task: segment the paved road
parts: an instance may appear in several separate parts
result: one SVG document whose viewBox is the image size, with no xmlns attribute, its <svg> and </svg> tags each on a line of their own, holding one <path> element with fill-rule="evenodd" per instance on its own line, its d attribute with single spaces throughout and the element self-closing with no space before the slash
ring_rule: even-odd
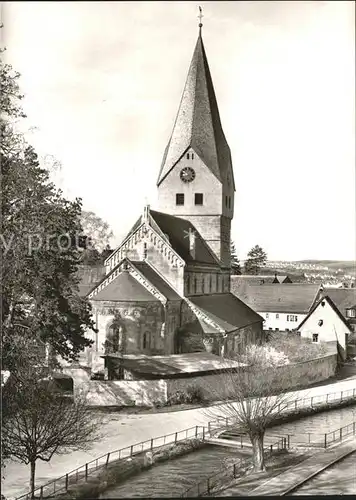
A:
<svg viewBox="0 0 356 500">
<path fill-rule="evenodd" d="M 329 468 L 312 479 L 291 495 L 352 495 L 356 496 L 356 452 L 346 457 L 346 458 Z"/>
<path fill-rule="evenodd" d="M 135 443 L 188 428 L 197 425 L 205 425 L 213 418 L 206 414 L 206 410 L 200 409 L 154 414 L 147 414 L 127 415 L 117 414 L 105 415 L 101 425 L 103 437 L 87 452 L 79 451 L 64 455 L 55 456 L 50 463 L 38 461 L 37 470 L 36 484 L 39 486 L 64 474 L 107 452 L 125 447 Z M 23 464 L 11 463 L 6 466 L 5 479 L 2 483 L 2 492 L 6 497 L 11 498 L 27 492 L 29 483 L 29 467 Z M 356 380 L 352 378 L 328 385 L 319 386 L 301 391 L 294 391 L 290 394 L 295 398 L 314 396 L 356 388 Z"/>
<path fill-rule="evenodd" d="M 303 481 L 306 481 L 324 468 L 328 467 L 338 460 L 343 458 L 356 451 L 356 439 L 354 438 L 329 449 L 320 451 L 304 461 L 281 474 L 270 479 L 260 485 L 252 491 L 249 496 L 279 496 L 284 495 L 288 496 L 290 491 Z M 340 483 L 335 492 L 339 494 Z"/>
</svg>

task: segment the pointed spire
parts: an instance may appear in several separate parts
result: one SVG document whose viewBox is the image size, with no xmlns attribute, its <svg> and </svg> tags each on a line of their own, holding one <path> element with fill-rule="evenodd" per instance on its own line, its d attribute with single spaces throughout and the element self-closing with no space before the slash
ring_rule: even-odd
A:
<svg viewBox="0 0 356 500">
<path fill-rule="evenodd" d="M 183 93 L 171 137 L 165 151 L 157 184 L 159 185 L 185 153 L 190 146 L 216 177 L 221 181 L 229 175 L 233 180 L 230 149 L 225 138 L 220 119 L 217 102 L 206 55 L 201 33 L 202 23 L 202 12 L 200 7 L 199 21 L 199 34 L 188 73 Z"/>
</svg>

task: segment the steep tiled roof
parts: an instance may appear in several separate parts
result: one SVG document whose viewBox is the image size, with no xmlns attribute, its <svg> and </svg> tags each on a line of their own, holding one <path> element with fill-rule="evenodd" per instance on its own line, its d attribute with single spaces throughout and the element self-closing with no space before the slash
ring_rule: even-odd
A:
<svg viewBox="0 0 356 500">
<path fill-rule="evenodd" d="M 158 299 L 153 295 L 131 275 L 130 275 L 128 271 L 123 271 L 104 288 L 97 294 L 93 296 L 91 300 L 100 301 L 124 301 L 131 302 L 129 301 L 137 302 L 158 301 Z"/>
<path fill-rule="evenodd" d="M 195 228 L 192 223 L 184 219 L 152 210 L 150 210 L 148 220 L 151 227 L 161 236 L 166 239 L 168 238 L 170 244 L 175 252 L 187 263 L 197 263 L 208 264 L 220 267 L 219 262 L 205 241 Z M 143 221 L 141 215 L 135 223 L 123 241 L 124 241 L 142 225 Z M 194 257 L 191 253 L 189 247 L 189 233 L 195 233 L 195 252 Z"/>
<path fill-rule="evenodd" d="M 150 213 L 152 217 L 159 227 L 162 232 L 168 236 L 171 246 L 185 262 L 197 262 L 215 265 L 219 265 L 219 263 L 205 241 L 195 228 L 192 223 L 184 219 L 163 213 L 151 210 Z M 195 256 L 192 256 L 189 249 L 189 233 L 195 232 Z"/>
<path fill-rule="evenodd" d="M 230 149 L 228 145 L 222 128 L 215 94 L 205 51 L 202 39 L 199 35 L 194 52 L 173 130 L 171 137 L 165 151 L 157 184 L 159 185 L 189 147 L 193 148 L 206 165 L 219 180 L 224 180 L 228 174 L 233 178 Z"/>
<path fill-rule="evenodd" d="M 131 261 L 134 266 L 138 269 L 138 271 L 142 273 L 153 286 L 169 300 L 180 300 L 181 298 L 171 287 L 164 279 L 159 276 L 156 272 L 147 262 L 141 261 Z"/>
<path fill-rule="evenodd" d="M 308 313 L 315 302 L 320 286 L 317 284 L 277 284 L 255 285 L 247 286 L 242 290 L 237 287 L 231 289 L 240 299 L 246 301 L 246 303 L 256 311 L 261 312 L 302 313 Z"/>
<path fill-rule="evenodd" d="M 327 295 L 333 302 L 344 317 L 345 315 L 346 309 L 356 307 L 356 288 L 342 288 L 338 289 L 334 288 L 324 288 L 322 292 L 323 296 Z"/>
<path fill-rule="evenodd" d="M 344 317 L 339 310 L 330 297 L 326 295 L 325 295 L 321 297 L 321 298 L 314 306 L 310 311 L 309 313 L 299 325 L 298 330 L 302 327 L 312 314 L 319 306 L 323 300 L 326 300 L 334 311 L 335 313 L 340 319 L 344 324 L 350 333 L 351 332 L 350 327 Z"/>
<path fill-rule="evenodd" d="M 222 328 L 227 332 L 230 332 L 248 325 L 263 321 L 263 318 L 259 315 L 247 305 L 231 293 L 224 294 L 214 294 L 191 297 L 189 300 L 205 313 Z"/>
</svg>

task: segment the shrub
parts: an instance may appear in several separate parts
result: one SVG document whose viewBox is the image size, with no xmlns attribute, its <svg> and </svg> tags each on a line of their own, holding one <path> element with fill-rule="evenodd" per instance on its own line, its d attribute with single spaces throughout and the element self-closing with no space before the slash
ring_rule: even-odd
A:
<svg viewBox="0 0 356 500">
<path fill-rule="evenodd" d="M 187 396 L 189 400 L 190 403 L 199 403 L 204 401 L 204 399 L 203 392 L 201 388 L 197 386 L 189 386 L 187 389 Z"/>
<path fill-rule="evenodd" d="M 324 356 L 328 354 L 328 347 L 323 343 L 314 343 L 309 339 L 301 337 L 298 335 L 293 333 L 285 334 L 277 332 L 273 332 L 270 336 L 267 345 L 284 353 L 292 363 L 307 361 L 319 357 Z"/>
<path fill-rule="evenodd" d="M 185 404 L 198 403 L 203 401 L 204 399 L 202 391 L 199 387 L 195 386 L 188 386 L 186 392 L 178 390 L 169 397 L 167 401 L 167 405 L 174 405 Z"/>
<path fill-rule="evenodd" d="M 268 344 L 261 346 L 255 345 L 251 345 L 246 348 L 246 353 L 244 357 L 242 355 L 243 361 L 247 362 L 253 366 L 256 365 L 263 367 L 275 367 L 289 364 L 289 360 L 285 353 L 278 349 Z"/>
</svg>

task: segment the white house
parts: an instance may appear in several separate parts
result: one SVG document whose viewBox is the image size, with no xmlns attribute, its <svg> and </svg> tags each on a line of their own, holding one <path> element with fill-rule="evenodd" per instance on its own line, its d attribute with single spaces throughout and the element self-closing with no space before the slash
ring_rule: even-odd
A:
<svg viewBox="0 0 356 500">
<path fill-rule="evenodd" d="M 335 342 L 338 347 L 338 351 L 341 357 L 345 359 L 347 352 L 348 339 L 352 333 L 352 330 L 341 313 L 333 302 L 328 296 L 324 296 L 315 305 L 304 320 L 299 325 L 297 331 L 303 337 L 309 338 L 314 342 Z"/>
<path fill-rule="evenodd" d="M 320 285 L 316 284 L 295 283 L 271 284 L 249 285 L 237 280 L 231 281 L 231 290 L 238 298 L 246 303 L 260 315 L 264 318 L 263 330 L 284 331 L 289 331 L 296 330 L 298 325 L 306 318 L 309 312 L 317 301 L 321 292 Z"/>
</svg>

